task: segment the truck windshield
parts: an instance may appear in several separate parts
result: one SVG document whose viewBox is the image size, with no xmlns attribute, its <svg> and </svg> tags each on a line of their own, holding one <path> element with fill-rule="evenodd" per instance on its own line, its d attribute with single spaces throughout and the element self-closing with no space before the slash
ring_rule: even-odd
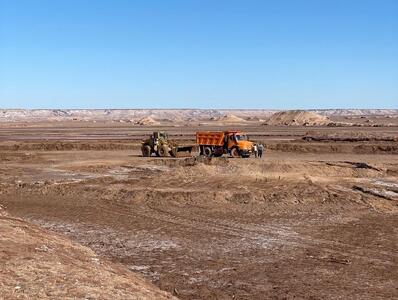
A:
<svg viewBox="0 0 398 300">
<path fill-rule="evenodd" d="M 243 134 L 238 134 L 240 135 L 236 135 L 236 140 L 239 141 L 244 141 L 248 140 L 247 136 Z"/>
</svg>

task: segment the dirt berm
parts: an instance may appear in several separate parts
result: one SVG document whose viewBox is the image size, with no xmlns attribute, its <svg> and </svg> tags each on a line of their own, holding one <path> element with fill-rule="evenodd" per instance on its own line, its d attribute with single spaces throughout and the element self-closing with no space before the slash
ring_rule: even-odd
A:
<svg viewBox="0 0 398 300">
<path fill-rule="evenodd" d="M 330 132 L 308 131 L 302 139 L 306 141 L 311 141 L 334 142 L 367 142 L 371 141 L 372 142 L 378 141 L 389 142 L 398 142 L 398 137 L 395 133 L 391 133 L 367 132 L 344 131 Z"/>
<path fill-rule="evenodd" d="M 145 299 L 175 299 L 172 295 L 160 290 L 150 283 L 136 275 L 121 265 L 109 262 L 103 258 L 99 258 L 93 251 L 87 248 L 41 228 L 21 220 L 8 216 L 0 206 L 0 299 Z"/>
<path fill-rule="evenodd" d="M 284 142 L 280 143 L 278 142 L 264 143 L 266 149 L 268 150 L 284 152 L 303 153 L 336 153 L 359 154 L 398 154 L 398 144 L 394 142 L 380 142 L 364 143 L 336 142 L 332 143 L 316 142 L 295 141 L 293 142 Z"/>
</svg>

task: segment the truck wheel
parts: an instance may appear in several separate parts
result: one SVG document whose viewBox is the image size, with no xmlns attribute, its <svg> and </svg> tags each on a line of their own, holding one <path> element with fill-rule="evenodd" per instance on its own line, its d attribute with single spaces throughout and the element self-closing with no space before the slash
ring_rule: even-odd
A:
<svg viewBox="0 0 398 300">
<path fill-rule="evenodd" d="M 169 151 L 167 146 L 163 145 L 161 147 L 160 145 L 159 152 L 159 156 L 164 157 L 168 156 L 168 151 Z"/>
<path fill-rule="evenodd" d="M 205 147 L 203 150 L 203 154 L 208 157 L 211 157 L 213 152 L 211 148 L 209 147 Z"/>
<path fill-rule="evenodd" d="M 236 148 L 232 148 L 231 151 L 231 155 L 233 158 L 237 158 L 240 157 L 240 154 L 238 149 Z"/>
<path fill-rule="evenodd" d="M 148 145 L 143 145 L 141 149 L 142 151 L 142 156 L 145 157 L 150 157 L 151 153 L 151 147 Z"/>
</svg>

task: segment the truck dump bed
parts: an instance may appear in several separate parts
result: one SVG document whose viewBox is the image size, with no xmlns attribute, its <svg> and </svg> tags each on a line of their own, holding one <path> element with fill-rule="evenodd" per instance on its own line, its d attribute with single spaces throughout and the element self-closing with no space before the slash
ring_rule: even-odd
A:
<svg viewBox="0 0 398 300">
<path fill-rule="evenodd" d="M 219 146 L 223 146 L 224 144 L 224 136 L 225 136 L 224 132 L 197 132 L 196 135 L 196 141 L 197 145 L 204 145 Z"/>
</svg>

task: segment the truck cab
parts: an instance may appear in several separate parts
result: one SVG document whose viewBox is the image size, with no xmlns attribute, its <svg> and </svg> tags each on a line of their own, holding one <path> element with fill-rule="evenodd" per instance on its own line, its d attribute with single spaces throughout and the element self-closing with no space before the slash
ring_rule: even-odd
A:
<svg viewBox="0 0 398 300">
<path fill-rule="evenodd" d="M 247 135 L 241 132 L 226 132 L 226 136 L 228 139 L 227 146 L 228 152 L 230 152 L 231 156 L 236 156 L 236 153 L 231 153 L 236 150 L 232 150 L 237 148 L 237 152 L 238 150 L 240 156 L 245 157 L 251 156 L 250 155 L 252 151 L 253 143 L 249 141 Z"/>
</svg>

